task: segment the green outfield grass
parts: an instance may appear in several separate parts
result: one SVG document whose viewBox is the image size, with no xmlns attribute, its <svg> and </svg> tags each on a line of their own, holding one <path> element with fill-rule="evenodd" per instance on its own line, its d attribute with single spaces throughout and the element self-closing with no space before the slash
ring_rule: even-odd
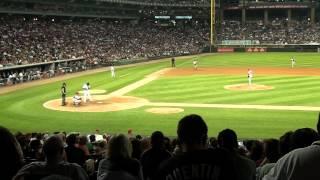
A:
<svg viewBox="0 0 320 180">
<path fill-rule="evenodd" d="M 159 130 L 170 136 L 175 136 L 177 123 L 180 118 L 187 114 L 196 113 L 202 115 L 208 124 L 210 136 L 214 136 L 225 128 L 231 128 L 235 130 L 240 138 L 257 138 L 278 137 L 286 131 L 304 127 L 315 128 L 318 112 L 241 109 L 185 108 L 183 113 L 166 115 L 158 115 L 145 112 L 146 107 L 116 112 L 86 113 L 60 112 L 46 109 L 41 105 L 48 100 L 59 98 L 61 82 L 63 81 L 20 90 L 6 94 L 0 95 L 0 125 L 7 127 L 14 132 L 18 131 L 29 132 L 35 131 L 44 132 L 62 131 L 90 133 L 98 129 L 110 133 L 126 133 L 128 128 L 132 128 L 135 134 L 149 135 L 152 131 Z M 320 106 L 320 77 L 315 76 L 255 75 L 253 82 L 276 87 L 275 89 L 266 91 L 240 92 L 224 90 L 223 86 L 231 84 L 246 83 L 246 77 L 233 75 L 194 75 L 186 77 L 163 77 L 131 92 L 127 95 L 142 97 L 154 102 L 168 102 L 230 104 L 273 105 L 306 106 Z M 295 57 L 297 64 L 296 68 L 307 67 L 320 68 L 320 54 L 314 53 L 232 53 L 228 54 L 220 54 L 204 55 L 197 57 L 200 67 L 290 67 L 290 57 Z M 71 97 L 77 91 L 81 89 L 83 83 L 89 81 L 93 89 L 104 89 L 111 92 L 139 80 L 156 71 L 170 66 L 170 59 L 151 64 L 147 64 L 124 68 L 116 68 L 117 79 L 111 79 L 109 71 L 66 80 L 68 93 Z M 191 68 L 193 57 L 178 58 L 176 62 L 177 68 Z"/>
</svg>

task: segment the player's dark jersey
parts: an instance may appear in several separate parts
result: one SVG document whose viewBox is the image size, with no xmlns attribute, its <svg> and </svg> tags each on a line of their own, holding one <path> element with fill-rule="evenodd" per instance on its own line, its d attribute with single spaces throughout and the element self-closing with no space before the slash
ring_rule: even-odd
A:
<svg viewBox="0 0 320 180">
<path fill-rule="evenodd" d="M 172 67 L 175 67 L 175 60 L 174 56 L 171 60 L 171 63 Z"/>
<path fill-rule="evenodd" d="M 229 153 L 221 149 L 217 149 L 215 150 L 204 150 L 186 153 L 173 157 L 161 164 L 157 174 L 156 179 L 161 180 L 235 180 L 235 168 L 234 163 Z"/>
<path fill-rule="evenodd" d="M 61 88 L 61 93 L 63 96 L 66 95 L 66 88 L 67 87 L 63 86 Z"/>
</svg>

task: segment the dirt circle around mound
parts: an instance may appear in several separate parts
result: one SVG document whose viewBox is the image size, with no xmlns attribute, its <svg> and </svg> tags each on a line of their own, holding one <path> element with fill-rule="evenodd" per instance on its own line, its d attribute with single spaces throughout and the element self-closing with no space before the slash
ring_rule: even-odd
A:
<svg viewBox="0 0 320 180">
<path fill-rule="evenodd" d="M 93 90 L 90 90 L 90 94 L 103 94 L 107 92 L 106 90 L 95 89 L 91 89 Z M 81 94 L 84 94 L 84 91 L 77 91 Z"/>
<path fill-rule="evenodd" d="M 66 98 L 67 104 L 66 106 L 61 106 L 61 99 L 56 99 L 45 102 L 43 105 L 45 108 L 58 111 L 77 112 L 109 112 L 125 110 L 137 108 L 141 107 L 147 104 L 149 101 L 145 99 L 136 97 L 126 96 L 113 96 L 111 97 L 107 95 L 94 95 L 96 96 L 92 96 L 92 100 L 85 103 L 83 102 L 78 106 L 74 106 L 72 102 L 72 97 L 70 97 Z"/>
<path fill-rule="evenodd" d="M 247 84 L 235 84 L 231 85 L 228 85 L 224 86 L 225 89 L 235 91 L 255 91 L 270 90 L 275 89 L 273 88 L 275 87 L 271 86 L 256 84 L 249 85 Z"/>
<path fill-rule="evenodd" d="M 157 114 L 172 114 L 184 112 L 184 109 L 180 108 L 175 108 L 165 107 L 161 107 L 159 108 L 149 108 L 145 110 L 147 112 Z"/>
</svg>

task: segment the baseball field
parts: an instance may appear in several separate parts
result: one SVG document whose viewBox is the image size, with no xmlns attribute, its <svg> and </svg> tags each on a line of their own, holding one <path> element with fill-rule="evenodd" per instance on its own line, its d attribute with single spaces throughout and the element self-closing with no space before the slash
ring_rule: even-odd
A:
<svg viewBox="0 0 320 180">
<path fill-rule="evenodd" d="M 13 86 L 0 88 L 0 125 L 4 126 L 15 132 L 46 132 L 65 131 L 70 132 L 93 133 L 98 129 L 102 132 L 111 133 L 126 133 L 129 128 L 133 130 L 133 134 L 149 135 L 156 130 L 160 130 L 169 136 L 175 136 L 177 123 L 182 116 L 193 113 L 201 115 L 209 126 L 209 136 L 216 136 L 218 132 L 226 128 L 234 129 L 240 138 L 261 138 L 278 137 L 287 131 L 305 127 L 315 128 L 320 108 L 320 53 L 231 53 L 229 54 L 206 54 L 176 58 L 176 68 L 171 68 L 171 59 L 164 59 L 146 63 L 120 67 L 116 67 L 116 78 L 112 78 L 110 72 L 106 68 L 60 76 L 50 79 L 36 81 Z M 92 100 L 77 107 L 73 106 L 70 98 L 78 91 L 82 91 L 82 85 L 90 81 Z M 67 85 L 68 106 L 60 106 L 61 101 L 60 88 L 64 81 Z M 248 86 L 247 71 L 249 67 L 254 73 L 252 85 Z M 198 59 L 198 70 L 193 69 L 192 61 Z M 296 58 L 295 67 L 291 67 L 290 57 Z"/>
</svg>

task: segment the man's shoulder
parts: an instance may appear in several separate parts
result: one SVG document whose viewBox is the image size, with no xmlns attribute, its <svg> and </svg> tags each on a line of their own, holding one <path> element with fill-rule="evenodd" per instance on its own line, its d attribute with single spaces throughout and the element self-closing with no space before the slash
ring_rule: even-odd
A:
<svg viewBox="0 0 320 180">
<path fill-rule="evenodd" d="M 74 163 L 62 162 L 58 164 L 52 165 L 48 164 L 45 162 L 34 162 L 25 166 L 17 173 L 17 177 L 20 177 L 28 174 L 29 175 L 39 175 L 52 174 L 53 172 L 56 174 L 62 175 L 68 177 L 72 177 L 78 179 L 87 179 L 87 176 L 84 170 L 78 165 Z"/>
<path fill-rule="evenodd" d="M 165 150 L 158 150 L 151 148 L 149 149 L 144 152 L 143 151 L 142 158 L 146 158 L 159 157 L 159 156 L 164 157 L 164 156 L 171 157 L 171 153 L 169 151 Z"/>
<path fill-rule="evenodd" d="M 58 166 L 72 169 L 81 169 L 82 171 L 82 167 L 76 163 L 62 162 L 58 164 L 60 165 Z"/>
<path fill-rule="evenodd" d="M 33 162 L 31 163 L 26 165 L 21 168 L 21 170 L 26 171 L 26 170 L 39 169 L 46 167 L 46 163 L 44 162 Z"/>
</svg>

